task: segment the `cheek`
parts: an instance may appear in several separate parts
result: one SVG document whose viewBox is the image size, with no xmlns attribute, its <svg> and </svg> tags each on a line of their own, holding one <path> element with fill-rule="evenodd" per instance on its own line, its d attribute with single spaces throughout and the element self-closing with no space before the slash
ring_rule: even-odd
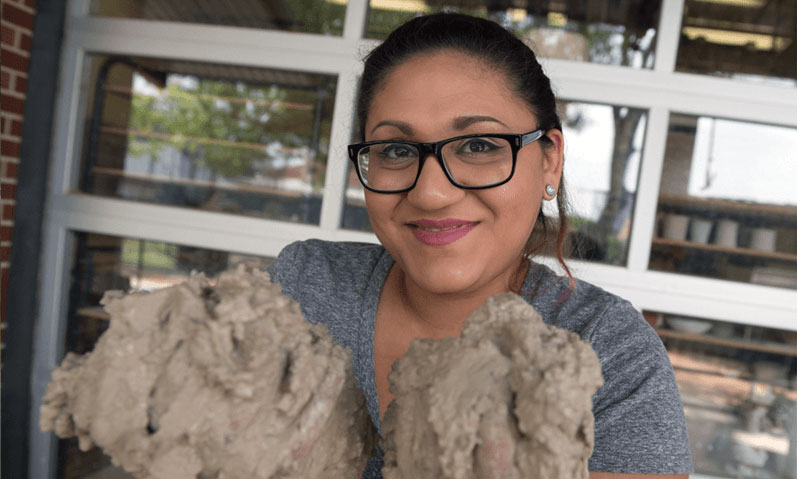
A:
<svg viewBox="0 0 797 479">
<path fill-rule="evenodd" d="M 395 205 L 400 195 L 384 195 L 366 191 L 365 196 L 366 204 L 366 208 L 372 228 L 377 234 L 385 229 L 391 220 Z"/>
<path fill-rule="evenodd" d="M 511 181 L 503 189 L 496 191 L 498 195 L 493 202 L 497 216 L 506 235 L 516 240 L 519 235 L 524 242 L 530 234 L 536 221 L 542 200 L 542 187 L 533 179 L 533 175 L 528 171 L 518 171 Z"/>
</svg>

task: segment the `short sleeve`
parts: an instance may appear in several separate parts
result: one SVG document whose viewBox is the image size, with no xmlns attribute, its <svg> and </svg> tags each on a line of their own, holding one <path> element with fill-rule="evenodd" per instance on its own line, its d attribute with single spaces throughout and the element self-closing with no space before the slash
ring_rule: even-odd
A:
<svg viewBox="0 0 797 479">
<path fill-rule="evenodd" d="M 630 304 L 618 298 L 604 310 L 589 339 L 600 360 L 605 383 L 593 397 L 593 410 L 595 418 L 595 448 L 589 463 L 590 471 L 645 474 L 682 474 L 692 472 L 691 456 L 683 408 L 673 372 L 667 353 L 659 337 Z"/>
<path fill-rule="evenodd" d="M 300 263 L 296 257 L 301 245 L 299 242 L 294 242 L 283 248 L 276 258 L 266 269 L 270 276 L 272 282 L 280 284 L 283 289 L 283 293 L 296 300 L 295 292 L 292 291 L 298 281 L 298 276 L 300 267 Z"/>
</svg>

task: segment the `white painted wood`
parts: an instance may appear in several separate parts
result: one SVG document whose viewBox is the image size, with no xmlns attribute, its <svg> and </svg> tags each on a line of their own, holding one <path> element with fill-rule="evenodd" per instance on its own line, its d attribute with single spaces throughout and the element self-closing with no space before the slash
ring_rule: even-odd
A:
<svg viewBox="0 0 797 479">
<path fill-rule="evenodd" d="M 67 7 L 67 17 L 76 17 L 85 16 L 89 14 L 91 1 L 89 0 L 69 0 L 69 3 Z"/>
<path fill-rule="evenodd" d="M 570 62 L 548 58 L 545 63 L 558 97 L 592 102 L 616 104 L 645 108 L 662 107 L 674 112 L 720 117 L 745 121 L 779 124 L 786 126 L 797 127 L 797 88 L 759 84 L 690 74 L 628 69 L 615 66 Z"/>
<path fill-rule="evenodd" d="M 343 33 L 343 37 L 352 40 L 358 40 L 364 35 L 368 14 L 369 4 L 369 0 L 348 0 L 345 17 Z"/>
<path fill-rule="evenodd" d="M 293 223 L 193 209 L 144 203 L 80 194 L 54 195 L 48 207 L 66 228 L 76 230 L 124 237 L 148 239 L 197 247 L 266 256 L 276 256 L 283 247 L 294 241 L 316 238 L 332 241 L 353 241 L 376 242 L 374 234 L 343 230 L 327 230 L 314 225 Z"/>
<path fill-rule="evenodd" d="M 53 370 L 62 359 L 66 322 L 66 312 L 69 283 L 69 270 L 72 260 L 70 239 L 65 229 L 51 217 L 45 220 L 43 254 L 39 275 L 41 284 L 40 307 L 34 330 L 30 391 L 31 397 L 29 451 L 29 477 L 44 478 L 54 477 L 56 470 L 56 441 L 53 433 L 42 433 L 39 429 L 39 413 L 43 396 Z"/>
<path fill-rule="evenodd" d="M 79 149 L 82 137 L 83 113 L 86 106 L 81 100 L 81 78 L 83 59 L 82 53 L 68 38 L 63 47 L 62 60 L 62 68 L 60 76 L 59 88 L 56 95 L 56 100 L 53 130 L 53 147 L 51 151 L 51 162 L 49 186 L 49 195 L 66 192 L 76 184 L 79 173 L 79 161 L 72 161 L 73 158 L 79 158 Z"/>
<path fill-rule="evenodd" d="M 205 62 L 278 68 L 325 73 L 335 73 L 347 68 L 354 60 L 352 56 L 356 42 L 345 38 L 311 34 L 208 25 L 184 24 L 157 21 L 91 17 L 73 18 L 73 33 L 76 44 L 87 51 L 119 54 L 163 57 Z"/>
<path fill-rule="evenodd" d="M 676 63 L 683 14 L 684 0 L 662 0 L 661 4 L 660 17 L 657 32 L 657 41 L 655 55 L 654 70 L 662 72 L 670 72 L 674 71 Z"/>
<path fill-rule="evenodd" d="M 639 172 L 634 208 L 627 262 L 627 268 L 636 271 L 643 271 L 647 269 L 654 232 L 655 220 L 662 167 L 665 152 L 668 130 L 669 112 L 663 108 L 657 107 L 648 111 L 644 144 Z"/>
<path fill-rule="evenodd" d="M 344 195 L 348 179 L 348 165 L 350 161 L 347 154 L 347 146 L 350 142 L 353 129 L 354 113 L 354 104 L 356 92 L 357 78 L 355 68 L 348 72 L 341 74 L 338 79 L 332 125 L 329 153 L 327 161 L 323 201 L 321 209 L 320 224 L 321 228 L 327 230 L 335 230 L 340 227 L 344 202 Z"/>
<path fill-rule="evenodd" d="M 797 330 L 797 291 L 788 289 L 657 271 L 633 271 L 622 267 L 572 260 L 568 264 L 576 277 L 595 284 L 632 302 L 637 308 L 653 311 L 791 330 Z M 547 257 L 540 262 L 550 264 L 554 261 Z"/>
</svg>

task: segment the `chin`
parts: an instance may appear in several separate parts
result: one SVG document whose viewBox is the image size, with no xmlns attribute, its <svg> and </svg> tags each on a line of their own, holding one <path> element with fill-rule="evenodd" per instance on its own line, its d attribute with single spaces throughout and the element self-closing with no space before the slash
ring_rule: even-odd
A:
<svg viewBox="0 0 797 479">
<path fill-rule="evenodd" d="M 404 271 L 410 278 L 414 282 L 427 292 L 438 294 L 453 294 L 467 292 L 474 288 L 478 287 L 478 282 L 482 275 L 473 273 L 472 271 L 464 272 L 442 267 L 435 268 L 431 265 L 426 264 L 414 269 L 411 265 L 404 265 Z"/>
</svg>

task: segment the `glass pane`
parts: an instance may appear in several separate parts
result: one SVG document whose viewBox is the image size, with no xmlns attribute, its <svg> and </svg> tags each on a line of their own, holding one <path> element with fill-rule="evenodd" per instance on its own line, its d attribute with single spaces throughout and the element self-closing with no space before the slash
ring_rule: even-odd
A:
<svg viewBox="0 0 797 479">
<path fill-rule="evenodd" d="M 797 179 L 797 129 L 706 117 L 672 114 L 670 121 L 660 192 L 656 227 L 650 261 L 651 269 L 797 289 L 797 196 L 794 191 Z"/>
<path fill-rule="evenodd" d="M 562 119 L 565 139 L 565 157 L 564 170 L 565 186 L 571 204 L 570 247 L 570 257 L 620 265 L 625 264 L 630 233 L 647 114 L 644 110 L 615 105 L 605 105 L 566 101 L 560 101 L 559 112 Z M 547 215 L 557 215 L 553 202 L 544 202 L 544 210 Z"/>
<path fill-rule="evenodd" d="M 342 35 L 347 0 L 296 0 L 286 1 L 270 0 L 225 2 L 194 0 L 91 0 L 90 14 L 95 16 L 112 17 L 219 25 L 334 35 Z"/>
<path fill-rule="evenodd" d="M 358 178 L 354 167 L 351 161 L 347 162 L 348 174 L 348 179 L 345 194 L 345 200 L 342 219 L 342 228 L 356 230 L 371 232 L 372 231 L 365 205 L 364 190 Z"/>
<path fill-rule="evenodd" d="M 676 70 L 680 71 L 771 82 L 791 86 L 797 86 L 797 9 L 794 0 L 686 0 L 676 65 Z"/>
<path fill-rule="evenodd" d="M 455 11 L 491 19 L 512 30 L 532 47 L 539 56 L 607 64 L 631 66 L 637 68 L 652 68 L 655 55 L 655 39 L 661 5 L 661 0 L 653 0 L 642 2 L 623 2 L 622 8 L 618 8 L 617 2 L 607 0 L 586 2 L 579 0 L 566 0 L 554 2 L 519 2 L 515 0 L 480 1 L 468 0 L 371 0 L 366 32 L 366 37 L 383 39 L 396 27 L 419 14 L 443 11 Z"/>
<path fill-rule="evenodd" d="M 684 406 L 695 472 L 711 477 L 734 478 L 794 478 L 797 471 L 797 332 L 717 321 L 644 312 L 645 317 L 656 327 L 668 351 Z"/>
<path fill-rule="evenodd" d="M 92 56 L 87 60 L 85 74 L 88 79 L 87 102 L 81 190 L 98 195 L 296 222 L 317 224 L 319 220 L 336 82 L 335 77 L 319 74 L 147 58 Z"/>
<path fill-rule="evenodd" d="M 95 343 L 108 326 L 108 316 L 98 304 L 105 290 L 157 289 L 170 286 L 184 281 L 194 272 L 203 272 L 211 277 L 238 264 L 243 264 L 260 269 L 265 269 L 273 259 L 144 240 L 83 233 L 75 233 L 76 245 L 71 276 L 65 346 L 66 351 L 81 354 L 91 351 Z M 112 465 L 109 459 L 98 447 L 86 452 L 80 452 L 76 438 L 59 441 L 58 479 L 131 479 L 130 475 Z"/>
</svg>

